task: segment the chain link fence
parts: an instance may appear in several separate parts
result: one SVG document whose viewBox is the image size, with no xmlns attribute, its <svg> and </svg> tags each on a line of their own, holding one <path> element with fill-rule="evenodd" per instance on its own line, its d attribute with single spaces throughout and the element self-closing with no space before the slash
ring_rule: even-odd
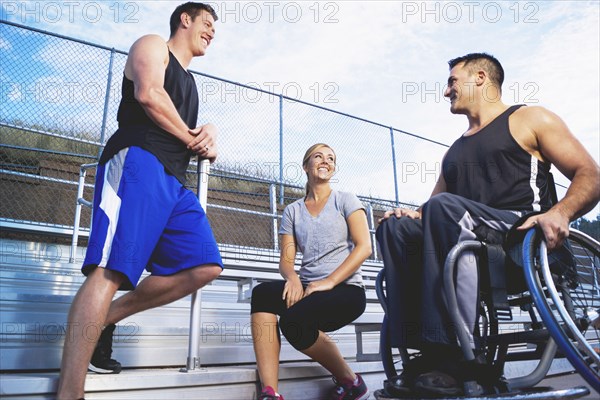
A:
<svg viewBox="0 0 600 400">
<path fill-rule="evenodd" d="M 447 146 L 384 125 L 244 85 L 194 72 L 200 98 L 199 123 L 213 122 L 219 129 L 219 158 L 211 169 L 208 197 L 208 214 L 218 242 L 222 244 L 277 249 L 277 223 L 284 207 L 304 194 L 305 175 L 301 163 L 305 150 L 314 143 L 325 142 L 335 150 L 338 160 L 338 170 L 331 183 L 335 189 L 356 193 L 366 205 L 373 233 L 377 217 L 398 203 L 412 207 L 425 199 L 413 197 L 424 180 L 432 188 L 437 172 L 435 166 L 423 164 L 423 154 L 440 161 Z M 0 49 L 2 60 L 0 67 L 0 221 L 4 228 L 68 235 L 72 233 L 80 165 L 96 162 L 104 144 L 117 127 L 116 115 L 120 99 L 122 75 L 127 53 L 61 36 L 0 20 Z M 88 170 L 83 198 L 92 199 L 94 168 Z M 89 228 L 90 210 L 84 206 L 81 222 L 83 241 Z M 188 187 L 196 188 L 196 165 L 192 163 L 188 175 Z"/>
</svg>

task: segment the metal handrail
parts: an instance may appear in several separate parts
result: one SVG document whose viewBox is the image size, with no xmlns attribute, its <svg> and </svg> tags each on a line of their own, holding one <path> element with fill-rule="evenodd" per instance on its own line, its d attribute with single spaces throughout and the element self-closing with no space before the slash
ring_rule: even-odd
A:
<svg viewBox="0 0 600 400">
<path fill-rule="evenodd" d="M 258 178 L 238 177 L 230 179 L 241 179 L 243 180 L 269 184 L 269 212 L 259 211 L 208 203 L 204 206 L 206 211 L 208 207 L 243 213 L 253 215 L 257 215 L 272 218 L 272 225 L 271 229 L 272 237 L 272 247 L 275 251 L 279 249 L 278 236 L 278 220 L 282 217 L 278 211 L 277 186 L 279 182 L 266 180 Z M 67 181 L 63 182 L 78 186 L 76 204 L 69 262 L 76 262 L 76 250 L 78 239 L 81 229 L 80 222 L 82 206 L 92 208 L 92 203 L 83 198 L 83 192 L 85 187 L 91 187 L 94 185 L 85 184 L 85 179 L 88 168 L 96 167 L 98 163 L 82 164 L 78 183 Z M 375 237 L 376 227 L 373 204 L 379 204 L 382 199 L 358 197 L 364 203 L 371 237 L 373 258 L 377 260 L 378 256 Z M 224 175 L 218 174 L 212 174 L 213 177 L 230 178 Z M 198 170 L 201 170 L 201 164 L 198 164 Z M 407 206 L 411 206 L 410 204 L 402 203 Z M 292 185 L 285 186 L 297 188 Z M 5 172 L 12 173 L 10 170 Z M 200 185 L 197 190 L 200 191 Z"/>
<path fill-rule="evenodd" d="M 92 207 L 92 202 L 84 199 L 83 196 L 85 185 L 85 179 L 88 169 L 96 167 L 99 164 L 95 163 L 81 165 L 80 169 L 76 202 L 76 207 L 74 219 L 73 232 L 71 245 L 70 252 L 69 262 L 74 263 L 75 261 L 76 251 L 79 234 L 80 226 L 80 221 L 82 206 Z"/>
<path fill-rule="evenodd" d="M 196 369 L 200 367 L 200 362 L 199 351 L 201 327 L 200 323 L 201 313 L 201 288 L 192 294 L 190 313 L 190 322 L 188 348 L 188 354 L 186 368 L 181 370 L 181 372 L 188 372 Z M 204 160 L 198 163 L 197 186 L 197 195 L 201 205 L 206 213 L 207 207 L 208 181 L 210 170 L 210 164 L 208 160 Z"/>
</svg>

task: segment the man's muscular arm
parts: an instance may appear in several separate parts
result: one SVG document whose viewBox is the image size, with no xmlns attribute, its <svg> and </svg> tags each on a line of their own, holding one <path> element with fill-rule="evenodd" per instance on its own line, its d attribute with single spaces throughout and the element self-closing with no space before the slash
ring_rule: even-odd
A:
<svg viewBox="0 0 600 400">
<path fill-rule="evenodd" d="M 194 153 L 214 161 L 217 155 L 215 142 L 216 128 L 206 125 L 190 128 L 181 118 L 168 94 L 164 88 L 164 81 L 165 71 L 169 61 L 169 52 L 166 42 L 158 35 L 146 35 L 137 40 L 132 46 L 125 67 L 125 76 L 134 82 L 134 96 L 151 120 L 161 128 L 170 133 L 189 147 Z"/>
<path fill-rule="evenodd" d="M 543 232 L 549 249 L 559 247 L 568 235 L 569 223 L 594 208 L 600 199 L 600 168 L 583 146 L 570 131 L 566 125 L 557 115 L 542 107 L 522 107 L 516 115 L 515 123 L 520 127 L 525 129 L 526 135 L 517 141 L 533 155 L 540 159 L 551 162 L 563 174 L 572 181 L 564 198 L 555 205 L 546 213 L 529 218 L 519 229 L 527 229 L 538 223 Z"/>
</svg>

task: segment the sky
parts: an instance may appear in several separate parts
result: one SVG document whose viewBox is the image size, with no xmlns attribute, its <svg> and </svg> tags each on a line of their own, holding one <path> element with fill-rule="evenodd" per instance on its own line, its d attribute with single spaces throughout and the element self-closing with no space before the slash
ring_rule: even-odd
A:
<svg viewBox="0 0 600 400">
<path fill-rule="evenodd" d="M 449 145 L 468 127 L 466 117 L 449 113 L 449 104 L 442 95 L 448 74 L 447 60 L 472 52 L 487 52 L 498 58 L 505 69 L 506 78 L 503 89 L 503 101 L 508 104 L 521 103 L 546 107 L 560 116 L 595 159 L 600 161 L 600 58 L 600 2 L 596 1 L 508 1 L 223 1 L 209 2 L 217 11 L 216 35 L 206 55 L 193 61 L 189 69 L 288 96 L 399 129 Z M 2 1 L 2 19 L 125 51 L 142 35 L 152 33 L 168 38 L 168 18 L 179 1 Z M 428 180 L 422 186 L 427 187 L 419 197 L 427 196 L 435 182 Z M 440 160 L 424 157 L 426 171 Z M 368 153 L 366 162 L 377 163 L 377 154 Z M 566 186 L 569 181 L 558 173 L 557 182 Z"/>
</svg>

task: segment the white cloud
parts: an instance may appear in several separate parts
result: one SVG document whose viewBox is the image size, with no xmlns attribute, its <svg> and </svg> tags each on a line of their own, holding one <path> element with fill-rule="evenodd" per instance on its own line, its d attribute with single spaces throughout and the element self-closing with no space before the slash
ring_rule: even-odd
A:
<svg viewBox="0 0 600 400">
<path fill-rule="evenodd" d="M 11 45 L 8 41 L 3 38 L 0 37 L 0 50 L 11 50 Z"/>
</svg>

